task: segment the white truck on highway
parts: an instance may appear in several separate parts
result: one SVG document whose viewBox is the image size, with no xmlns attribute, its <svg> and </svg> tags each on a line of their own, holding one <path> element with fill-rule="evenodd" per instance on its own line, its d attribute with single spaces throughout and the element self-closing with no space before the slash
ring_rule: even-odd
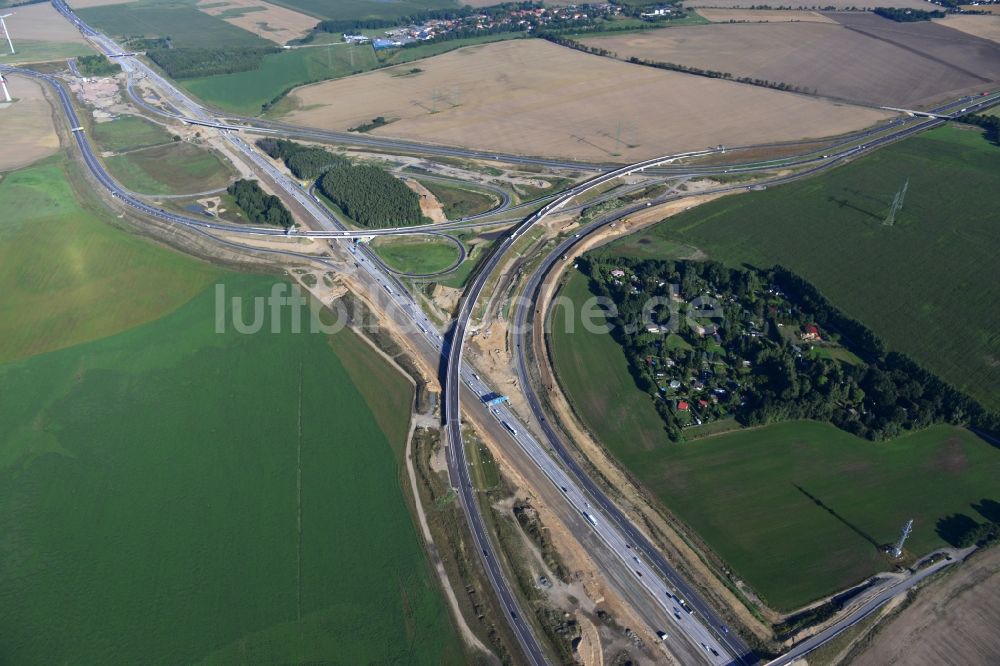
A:
<svg viewBox="0 0 1000 666">
<path fill-rule="evenodd" d="M 586 519 L 595 527 L 597 527 L 597 522 L 596 520 L 590 513 L 586 512 L 582 512 Z"/>
</svg>

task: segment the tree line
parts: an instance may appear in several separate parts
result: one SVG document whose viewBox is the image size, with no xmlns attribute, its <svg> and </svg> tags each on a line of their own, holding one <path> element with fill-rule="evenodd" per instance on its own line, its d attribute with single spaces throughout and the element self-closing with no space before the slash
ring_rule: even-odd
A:
<svg viewBox="0 0 1000 666">
<path fill-rule="evenodd" d="M 228 193 L 233 196 L 236 203 L 252 223 L 283 227 L 287 229 L 293 226 L 294 222 L 291 214 L 278 197 L 264 192 L 256 180 L 239 179 L 226 188 Z"/>
<path fill-rule="evenodd" d="M 258 69 L 266 55 L 281 52 L 279 47 L 235 47 L 203 48 L 154 48 L 147 50 L 146 55 L 172 78 L 179 79 L 234 73 Z"/>
<path fill-rule="evenodd" d="M 413 225 L 425 222 L 420 209 L 420 197 L 401 181 L 380 167 L 373 165 L 355 165 L 346 157 L 334 154 L 322 148 L 308 146 L 292 141 L 273 138 L 261 138 L 255 144 L 272 158 L 282 160 L 292 173 L 303 179 L 319 178 L 316 184 L 318 190 L 338 206 L 359 225 L 370 228 Z"/>
<path fill-rule="evenodd" d="M 775 82 L 764 79 L 741 76 L 734 77 L 731 73 L 714 70 L 708 70 L 695 67 L 666 62 L 647 60 L 633 56 L 628 58 L 627 62 L 644 66 L 686 73 L 709 78 L 716 78 L 783 91 L 806 92 L 806 90 L 795 85 L 782 82 Z"/>
<path fill-rule="evenodd" d="M 958 121 L 979 126 L 985 130 L 984 135 L 987 140 L 996 145 L 1000 145 L 1000 116 L 996 116 L 981 114 L 970 114 L 960 118 Z"/>
<path fill-rule="evenodd" d="M 801 92 L 805 93 L 809 90 L 794 85 L 782 82 L 773 82 L 768 80 L 749 77 L 734 77 L 731 73 L 704 69 L 671 63 L 648 60 L 633 56 L 626 59 L 629 63 L 711 78 L 717 78 L 784 91 Z M 616 53 L 600 47 L 590 46 L 569 38 L 550 32 L 541 32 L 538 37 L 559 45 L 587 53 L 612 58 L 618 58 Z"/>
<path fill-rule="evenodd" d="M 934 18 L 941 18 L 945 17 L 946 13 L 939 10 L 930 11 L 918 9 L 910 9 L 890 7 L 877 7 L 872 10 L 878 15 L 896 22 L 911 22 L 928 21 Z"/>
<path fill-rule="evenodd" d="M 623 346 L 636 386 L 651 395 L 671 440 L 682 440 L 680 407 L 664 384 L 677 378 L 685 388 L 701 386 L 687 396 L 713 397 L 701 409 L 721 416 L 727 411 L 746 427 L 793 419 L 825 420 L 852 434 L 872 440 L 884 440 L 940 422 L 1000 433 L 1000 417 L 901 353 L 886 350 L 885 344 L 868 328 L 837 310 L 807 281 L 783 267 L 732 269 L 716 262 L 662 261 L 585 255 L 580 262 L 595 294 L 611 299 L 617 308 L 610 318 L 613 338 Z M 722 306 L 722 318 L 693 335 L 684 325 L 670 329 L 687 343 L 668 348 L 666 335 L 648 330 L 650 316 L 655 327 L 675 315 L 662 305 L 646 312 L 650 296 L 668 297 L 670 284 L 679 285 L 681 296 L 689 300 L 704 293 L 713 294 Z M 855 353 L 860 363 L 842 362 L 811 353 L 786 332 L 809 324 L 819 326 L 824 337 Z M 682 311 L 697 314 L 690 304 L 677 305 Z M 610 274 L 615 269 L 626 272 L 626 277 Z"/>
<path fill-rule="evenodd" d="M 322 148 L 306 146 L 292 141 L 270 138 L 265 138 L 257 140 L 256 145 L 272 158 L 282 160 L 292 173 L 300 179 L 311 180 L 317 177 L 324 171 L 334 166 L 342 166 L 350 164 L 349 160 L 342 156 L 334 154 Z"/>
</svg>

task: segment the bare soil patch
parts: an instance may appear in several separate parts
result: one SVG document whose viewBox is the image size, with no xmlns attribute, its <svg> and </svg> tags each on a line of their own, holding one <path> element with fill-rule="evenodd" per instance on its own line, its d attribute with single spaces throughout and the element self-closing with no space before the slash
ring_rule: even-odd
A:
<svg viewBox="0 0 1000 666">
<path fill-rule="evenodd" d="M 754 10 L 734 9 L 700 8 L 697 13 L 712 22 L 802 22 L 837 23 L 833 20 L 816 11 L 780 10 Z"/>
<path fill-rule="evenodd" d="M 934 21 L 940 25 L 977 37 L 1000 43 L 1000 14 L 992 14 L 990 15 L 950 15 Z"/>
<path fill-rule="evenodd" d="M 718 24 L 681 27 L 644 33 L 590 38 L 583 42 L 613 51 L 621 58 L 635 57 L 730 73 L 735 77 L 746 77 L 790 84 L 806 92 L 862 103 L 912 108 L 950 97 L 982 85 L 983 77 L 1000 65 L 1000 53 L 969 47 L 962 42 L 978 39 L 939 27 L 938 35 L 953 35 L 959 38 L 948 44 L 955 51 L 946 58 L 934 58 L 921 51 L 837 23 L 782 23 Z M 857 14 L 862 19 L 870 17 L 888 23 L 875 15 Z M 849 14 L 829 14 L 837 19 Z"/>
<path fill-rule="evenodd" d="M 304 36 L 318 23 L 317 19 L 284 7 L 277 6 L 260 0 L 201 0 L 198 4 L 198 9 L 207 14 L 215 16 L 232 12 L 233 15 L 222 17 L 226 22 L 281 45 Z"/>
<path fill-rule="evenodd" d="M 521 154 L 559 156 L 583 160 L 635 161 L 653 156 L 723 144 L 760 143 L 835 135 L 872 125 L 890 116 L 883 112 L 735 83 L 638 66 L 584 53 L 539 40 L 515 40 L 461 49 L 421 61 L 422 75 L 410 78 L 393 77 L 395 67 L 302 88 L 292 94 L 299 108 L 285 118 L 295 123 L 343 131 L 375 116 L 399 118 L 375 134 Z"/>
<path fill-rule="evenodd" d="M 5 20 L 16 48 L 18 40 L 28 40 L 48 42 L 71 43 L 86 43 L 81 33 L 67 21 L 48 3 L 16 7 L 2 12 L 14 14 Z"/>
<path fill-rule="evenodd" d="M 430 219 L 435 223 L 440 223 L 448 221 L 441 204 L 434 194 L 419 182 L 408 178 L 403 181 L 408 187 L 420 196 L 420 206 L 422 214 Z"/>
<path fill-rule="evenodd" d="M 29 78 L 13 75 L 8 77 L 8 87 L 12 96 L 16 101 L 12 104 L 0 110 L 0 172 L 23 167 L 56 152 L 59 147 L 59 140 L 53 124 L 51 105 L 44 95 L 40 84 Z"/>
<path fill-rule="evenodd" d="M 996 637 L 996 629 L 1000 624 L 1000 597 L 996 594 L 1000 586 L 1000 549 L 994 548 L 974 555 L 944 579 L 921 591 L 914 602 L 879 631 L 866 650 L 851 662 L 853 666 L 885 666 L 893 664 L 905 664 L 913 666 L 963 666 L 969 664 L 1000 664 L 1000 643 Z"/>
</svg>

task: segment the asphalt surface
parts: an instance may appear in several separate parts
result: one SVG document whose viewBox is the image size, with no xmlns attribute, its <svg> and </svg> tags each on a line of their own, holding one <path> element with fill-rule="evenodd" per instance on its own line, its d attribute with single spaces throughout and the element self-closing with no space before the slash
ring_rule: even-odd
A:
<svg viewBox="0 0 1000 666">
<path fill-rule="evenodd" d="M 682 157 L 709 154 L 710 150 L 690 154 L 666 157 L 616 169 L 570 189 L 526 219 L 496 245 L 470 283 L 448 341 L 444 339 L 394 277 L 385 273 L 366 247 L 351 248 L 371 284 L 381 286 L 394 309 L 406 315 L 425 341 L 447 354 L 444 415 L 449 437 L 449 472 L 458 489 L 461 502 L 488 575 L 500 601 L 509 612 L 509 622 L 529 662 L 544 663 L 544 655 L 505 578 L 476 504 L 461 437 L 461 386 L 463 382 L 479 394 L 489 391 L 461 361 L 470 314 L 489 276 L 518 236 L 552 212 L 563 207 L 574 197 L 615 178 L 640 171 L 657 169 Z M 634 545 L 642 546 L 633 563 L 637 576 L 654 595 L 675 587 L 657 552 L 647 543 L 629 537 L 629 528 L 640 534 L 604 495 L 591 492 L 597 486 L 580 470 L 563 470 L 566 460 L 553 458 L 545 448 L 527 434 L 527 429 L 502 407 L 493 412 L 538 467 L 561 488 L 571 503 L 583 502 L 588 519 L 611 549 L 632 550 Z M 116 58 L 128 73 L 140 72 L 155 82 L 168 103 L 192 122 L 219 129 L 225 138 L 281 187 L 318 221 L 324 231 L 305 234 L 321 237 L 352 238 L 384 234 L 346 231 L 331 214 L 234 134 L 247 128 L 228 127 L 133 57 Z M 94 155 L 82 131 L 76 131 L 77 144 L 90 171 L 112 195 L 144 215 L 188 226 L 200 233 L 215 230 L 252 235 L 281 235 L 283 231 L 212 223 L 164 211 L 143 202 L 120 188 L 108 175 Z M 713 635 L 712 625 L 699 627 L 696 616 L 712 617 L 696 606 L 701 601 L 693 595 L 685 601 L 694 607 L 689 634 L 702 639 L 709 662 L 737 663 L 747 652 L 731 634 Z M 824 168 L 882 144 L 944 122 L 934 119 L 842 151 L 834 159 L 811 157 Z M 54 7 L 111 56 L 122 52 L 121 47 L 82 23 L 61 0 L 53 0 Z M 41 79 L 54 86 L 72 128 L 80 124 L 66 90 L 54 76 L 13 68 L 3 69 Z M 400 150 L 407 143 L 351 134 L 328 139 Z M 421 153 L 488 159 L 501 157 L 493 154 L 444 148 L 439 151 L 419 143 L 409 147 Z M 769 169 L 784 161 L 704 168 L 694 173 L 723 173 Z M 583 168 L 580 164 L 503 155 L 505 161 L 539 164 L 556 168 Z M 966 103 L 968 113 L 987 103 L 985 99 L 974 105 L 967 98 L 940 108 L 947 109 Z M 388 234 L 427 233 L 413 228 L 382 230 Z M 548 445 L 558 453 L 558 437 Z M 288 129 L 289 137 L 303 128 Z M 678 596 L 684 594 L 684 587 L 676 587 Z M 319 133 L 329 138 L 337 133 Z M 261 130 L 279 131 L 273 126 Z M 673 601 L 661 601 L 666 608 Z"/>
</svg>

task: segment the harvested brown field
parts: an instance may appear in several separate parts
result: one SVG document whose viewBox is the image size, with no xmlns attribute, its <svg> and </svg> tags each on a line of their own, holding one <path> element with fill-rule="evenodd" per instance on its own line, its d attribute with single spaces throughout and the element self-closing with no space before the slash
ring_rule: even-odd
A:
<svg viewBox="0 0 1000 666">
<path fill-rule="evenodd" d="M 851 662 L 852 666 L 881 666 L 904 663 L 909 666 L 964 666 L 970 664 L 1000 664 L 1000 643 L 997 639 L 997 628 L 1000 624 L 1000 597 L 996 594 L 1000 586 L 1000 549 L 994 548 L 976 554 L 944 579 L 921 591 L 914 602 L 880 630 L 866 649 Z"/>
<path fill-rule="evenodd" d="M 200 11 L 213 16 L 221 16 L 226 22 L 281 45 L 304 36 L 318 23 L 317 19 L 290 9 L 259 0 L 200 0 L 197 6 Z"/>
<path fill-rule="evenodd" d="M 824 101 L 767 89 L 633 65 L 536 40 L 515 40 L 465 48 L 420 61 L 421 73 L 407 77 L 394 76 L 396 67 L 300 88 L 290 96 L 298 108 L 285 117 L 294 123 L 342 131 L 381 115 L 394 122 L 376 130 L 376 134 L 511 153 L 556 156 L 589 161 L 633 161 L 658 155 L 718 145 L 756 144 L 835 135 L 870 126 L 889 117 L 886 112 Z"/>
<path fill-rule="evenodd" d="M 805 22 L 836 23 L 836 21 L 816 11 L 778 10 L 755 10 L 733 9 L 701 8 L 696 11 L 707 20 L 718 23 L 741 22 Z"/>
<path fill-rule="evenodd" d="M 928 3 L 924 0 L 825 0 L 821 2 L 814 0 L 802 0 L 798 2 L 794 0 L 784 0 L 777 4 L 791 10 L 807 9 L 812 10 L 831 7 L 835 9 L 848 9 L 852 8 L 867 9 L 878 7 L 909 8 L 914 9 L 927 9 Z M 728 8 L 749 9 L 768 3 L 754 2 L 754 0 L 686 0 L 683 6 L 694 8 L 708 7 L 713 8 Z"/>
<path fill-rule="evenodd" d="M 982 83 L 1000 80 L 1000 47 L 994 42 L 951 29 L 940 23 L 929 21 L 905 23 L 894 22 L 871 13 L 845 12 L 827 14 L 849 29 L 920 55 L 931 61 L 941 63 L 979 78 Z"/>
<path fill-rule="evenodd" d="M 4 20 L 10 30 L 16 49 L 18 40 L 25 40 L 66 43 L 86 43 L 81 33 L 67 21 L 48 3 L 25 6 L 18 6 L 8 11 L 14 15 Z"/>
<path fill-rule="evenodd" d="M 12 104 L 0 109 L 0 162 L 0 171 L 7 171 L 23 167 L 56 152 L 59 147 L 59 140 L 54 128 L 52 117 L 52 108 L 44 95 L 40 84 L 30 78 L 14 75 L 8 77 L 8 85 L 11 95 L 16 101 Z"/>
<path fill-rule="evenodd" d="M 588 38 L 583 43 L 608 49 L 623 59 L 634 57 L 729 73 L 736 77 L 747 77 L 792 85 L 805 92 L 862 103 L 910 108 L 957 96 L 981 86 L 1000 72 L 1000 50 L 981 47 L 992 43 L 941 26 L 922 24 L 932 30 L 925 47 L 911 46 L 908 28 L 901 29 L 908 42 L 884 36 L 886 20 L 869 13 L 837 13 L 824 15 L 839 20 L 847 16 L 877 20 L 858 29 L 834 23 L 759 23 L 686 26 L 649 32 Z M 937 55 L 928 55 L 946 40 L 948 54 L 943 46 Z"/>
<path fill-rule="evenodd" d="M 934 22 L 949 28 L 981 38 L 1000 43 L 1000 14 L 992 14 L 990 15 L 949 15 L 942 19 L 936 19 Z"/>
</svg>

